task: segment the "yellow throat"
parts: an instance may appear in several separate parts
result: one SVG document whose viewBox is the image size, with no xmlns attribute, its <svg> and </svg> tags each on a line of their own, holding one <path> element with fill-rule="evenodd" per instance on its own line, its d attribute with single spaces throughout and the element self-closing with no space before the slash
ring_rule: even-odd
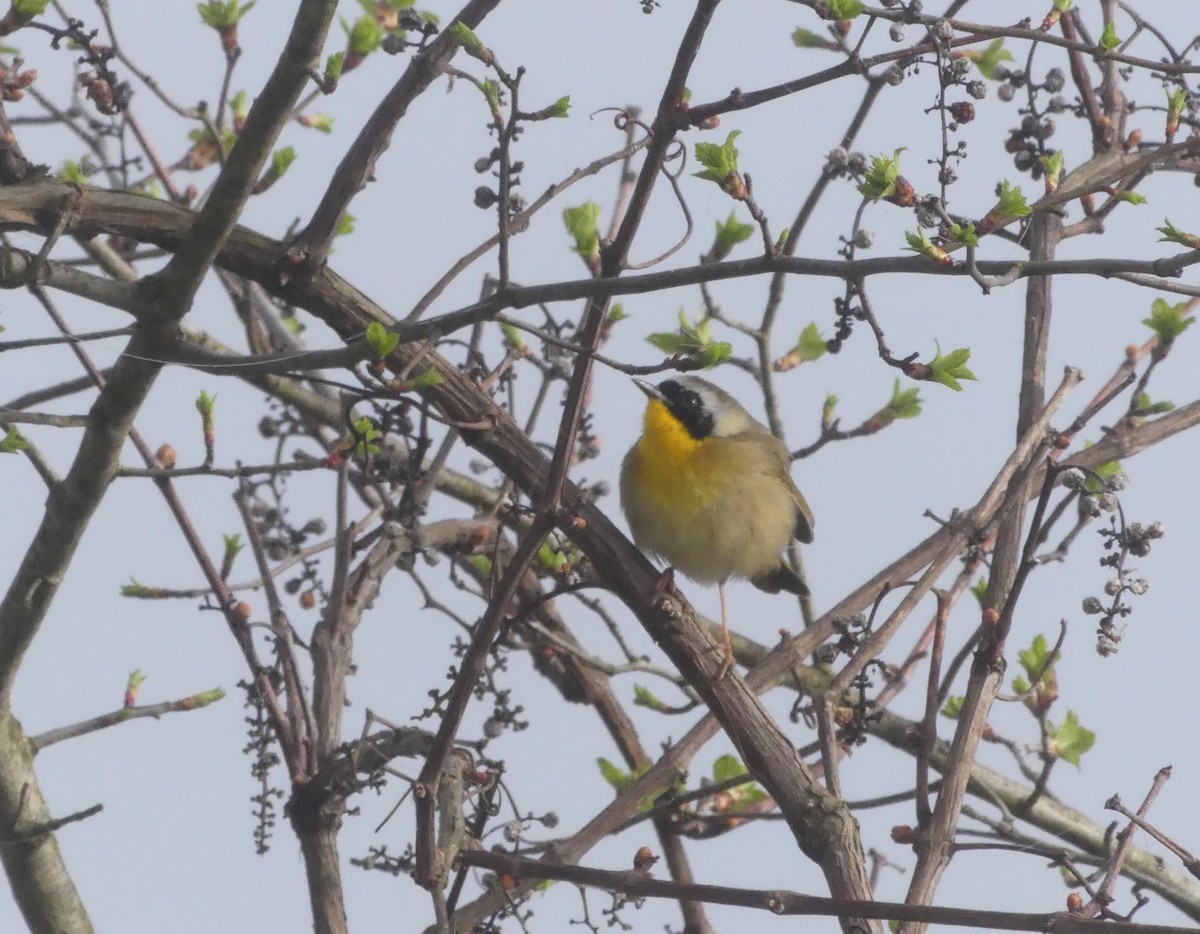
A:
<svg viewBox="0 0 1200 934">
<path fill-rule="evenodd" d="M 647 496 L 657 502 L 678 500 L 681 490 L 687 490 L 693 498 L 704 499 L 710 484 L 706 469 L 709 439 L 695 439 L 661 401 L 652 398 L 647 405 L 643 420 L 643 434 L 637 446 L 636 471 L 639 485 Z"/>
</svg>

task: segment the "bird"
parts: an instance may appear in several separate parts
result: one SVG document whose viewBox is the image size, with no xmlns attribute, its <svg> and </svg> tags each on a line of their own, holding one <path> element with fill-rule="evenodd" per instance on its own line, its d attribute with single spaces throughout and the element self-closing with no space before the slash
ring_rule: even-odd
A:
<svg viewBox="0 0 1200 934">
<path fill-rule="evenodd" d="M 781 555 L 793 538 L 808 544 L 814 540 L 813 512 L 790 476 L 790 455 L 785 445 L 725 390 L 698 376 L 681 374 L 655 385 L 640 379 L 632 380 L 648 398 L 641 435 L 624 458 L 620 475 L 620 499 L 635 545 L 699 583 L 719 585 L 724 661 L 716 680 L 723 678 L 733 666 L 724 584 L 733 579 L 747 579 L 761 591 L 808 595 L 807 585 Z"/>
</svg>

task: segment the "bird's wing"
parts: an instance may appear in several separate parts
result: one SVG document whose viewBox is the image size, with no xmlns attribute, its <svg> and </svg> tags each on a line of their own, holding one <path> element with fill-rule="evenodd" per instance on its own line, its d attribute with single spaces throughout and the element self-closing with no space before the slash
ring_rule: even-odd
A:
<svg viewBox="0 0 1200 934">
<path fill-rule="evenodd" d="M 785 445 L 779 439 L 775 439 L 776 455 L 779 461 L 780 472 L 795 506 L 796 514 L 796 523 L 794 537 L 806 545 L 814 540 L 814 518 L 810 507 L 791 477 L 791 456 Z"/>
</svg>

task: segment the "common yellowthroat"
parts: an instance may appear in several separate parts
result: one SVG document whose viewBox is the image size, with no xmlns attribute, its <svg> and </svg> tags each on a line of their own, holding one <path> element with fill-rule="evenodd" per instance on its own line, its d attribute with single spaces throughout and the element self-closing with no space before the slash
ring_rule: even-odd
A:
<svg viewBox="0 0 1200 934">
<path fill-rule="evenodd" d="M 620 479 L 621 502 L 636 544 L 699 583 L 719 584 L 725 660 L 718 678 L 723 677 L 733 665 L 723 585 L 730 579 L 745 578 L 761 590 L 774 594 L 782 590 L 801 595 L 809 593 L 803 581 L 781 556 L 793 537 L 807 544 L 813 540 L 813 513 L 790 476 L 790 457 L 785 445 L 724 390 L 699 377 L 687 375 L 668 379 L 656 386 L 641 380 L 632 380 L 648 397 L 641 436 L 624 459 Z"/>
</svg>

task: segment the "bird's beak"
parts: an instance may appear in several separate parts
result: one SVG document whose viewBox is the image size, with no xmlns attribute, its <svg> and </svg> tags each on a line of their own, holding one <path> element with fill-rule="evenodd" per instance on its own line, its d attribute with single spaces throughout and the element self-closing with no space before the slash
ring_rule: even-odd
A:
<svg viewBox="0 0 1200 934">
<path fill-rule="evenodd" d="M 635 378 L 631 381 L 650 398 L 665 403 L 665 399 L 661 391 L 654 385 L 644 380 Z"/>
</svg>

